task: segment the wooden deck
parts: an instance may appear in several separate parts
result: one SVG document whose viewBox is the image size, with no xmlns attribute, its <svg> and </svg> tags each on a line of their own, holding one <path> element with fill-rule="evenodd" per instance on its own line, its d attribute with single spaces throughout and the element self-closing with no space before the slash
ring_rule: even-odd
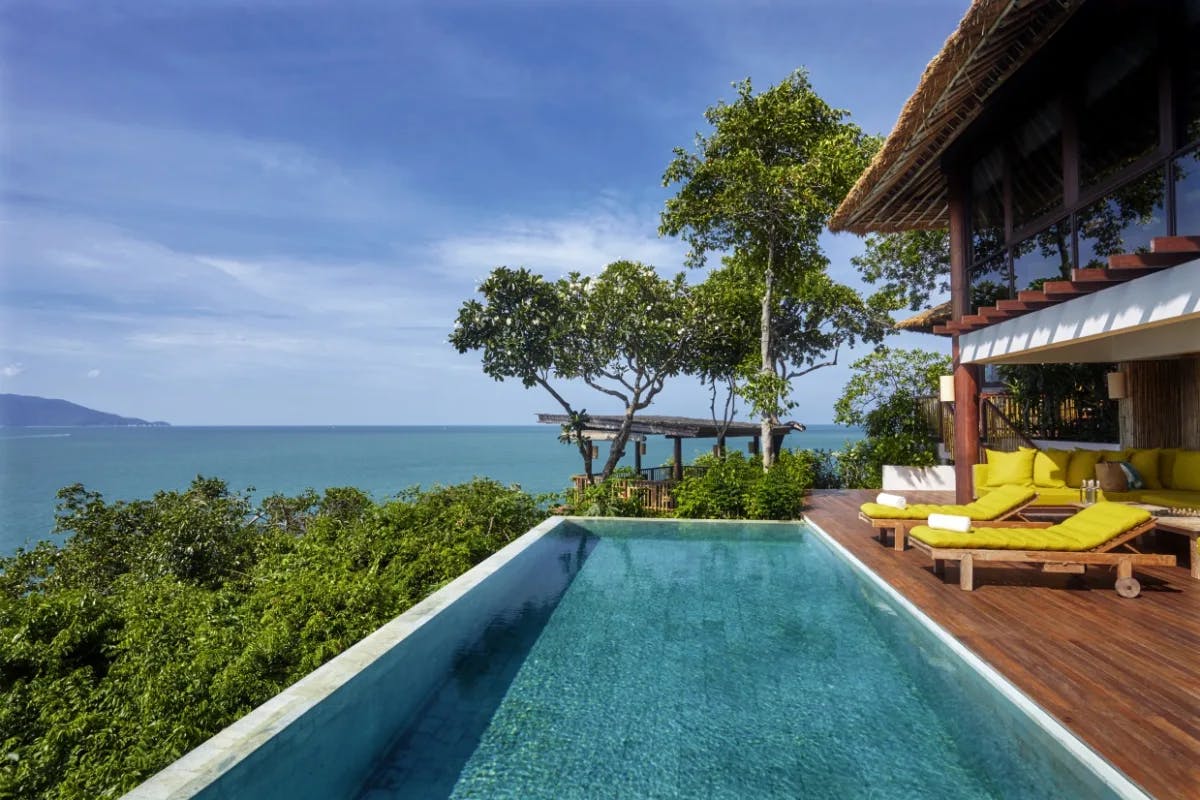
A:
<svg viewBox="0 0 1200 800">
<path fill-rule="evenodd" d="M 976 590 L 968 593 L 959 589 L 956 567 L 948 565 L 945 579 L 934 575 L 930 558 L 912 548 L 902 553 L 880 545 L 871 527 L 857 519 L 858 505 L 876 494 L 868 491 L 813 492 L 806 515 L 891 585 L 1156 798 L 1200 798 L 1200 583 L 1189 576 L 1184 538 L 1165 534 L 1145 540 L 1146 550 L 1178 553 L 1179 567 L 1137 570 L 1143 589 L 1138 599 L 1123 599 L 1113 590 L 1114 573 L 1092 568 L 1086 576 L 1044 573 L 1021 565 L 975 565 Z M 954 502 L 950 493 L 905 492 L 911 501 Z"/>
</svg>

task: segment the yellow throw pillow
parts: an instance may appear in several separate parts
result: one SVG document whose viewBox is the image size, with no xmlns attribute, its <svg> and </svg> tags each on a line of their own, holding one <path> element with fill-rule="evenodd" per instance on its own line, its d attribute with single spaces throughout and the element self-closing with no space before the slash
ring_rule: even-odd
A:
<svg viewBox="0 0 1200 800">
<path fill-rule="evenodd" d="M 1034 457 L 1038 451 L 1023 449 L 1013 452 L 996 451 L 990 450 L 985 450 L 988 467 L 988 481 L 987 486 L 992 487 L 1007 485 L 1031 486 L 1033 482 L 1033 471 Z"/>
<path fill-rule="evenodd" d="M 1128 451 L 1129 462 L 1141 478 L 1146 489 L 1162 489 L 1163 487 L 1160 477 L 1159 467 L 1161 450 L 1156 449 L 1135 449 Z"/>
<path fill-rule="evenodd" d="M 1159 471 L 1160 481 L 1165 489 L 1169 489 L 1174 488 L 1173 477 L 1174 463 L 1181 449 L 1177 448 L 1170 448 L 1160 450 L 1160 458 Z"/>
<path fill-rule="evenodd" d="M 1036 452 L 1033 467 L 1034 485 L 1039 487 L 1054 488 L 1061 488 L 1066 487 L 1067 470 L 1071 456 L 1071 451 L 1052 449 Z"/>
<path fill-rule="evenodd" d="M 1188 450 L 1180 450 L 1177 455 L 1173 466 L 1172 481 L 1172 489 L 1179 490 L 1200 491 L 1200 451 Z"/>
<path fill-rule="evenodd" d="M 1090 480 L 1095 478 L 1095 467 L 1104 453 L 1096 450 L 1074 450 L 1067 471 L 1067 486 L 1073 488 L 1080 488 L 1083 480 Z"/>
</svg>

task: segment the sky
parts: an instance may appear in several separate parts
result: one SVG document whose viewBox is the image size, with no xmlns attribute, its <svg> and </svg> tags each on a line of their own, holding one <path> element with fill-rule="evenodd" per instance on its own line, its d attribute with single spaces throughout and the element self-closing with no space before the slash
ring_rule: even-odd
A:
<svg viewBox="0 0 1200 800">
<path fill-rule="evenodd" d="M 671 193 L 660 181 L 675 146 L 691 147 L 707 107 L 733 96 L 732 83 L 747 77 L 764 89 L 803 66 L 818 93 L 869 133 L 888 133 L 922 72 L 966 10 L 967 0 L 731 2 L 586 2 L 522 0 L 330 2 L 294 0 L 167 0 L 95 3 L 6 0 L 0 7 L 0 392 L 61 398 L 110 412 L 188 425 L 530 424 L 538 411 L 559 411 L 547 394 L 484 377 L 477 354 L 460 355 L 446 342 L 457 310 L 496 265 L 525 266 L 554 278 L 573 270 L 595 274 L 614 259 L 638 259 L 669 275 L 683 269 L 684 243 L 656 234 L 660 210 Z M 826 424 L 858 350 L 839 352 L 839 363 L 796 381 L 792 418 Z M 650 412 L 706 417 L 709 397 L 687 377 L 673 380 Z M 836 279 L 861 286 L 849 259 L 863 247 L 857 236 L 828 234 L 822 239 Z M 941 338 L 906 333 L 888 345 L 946 350 Z M 583 386 L 571 386 L 575 406 L 615 414 Z"/>
</svg>

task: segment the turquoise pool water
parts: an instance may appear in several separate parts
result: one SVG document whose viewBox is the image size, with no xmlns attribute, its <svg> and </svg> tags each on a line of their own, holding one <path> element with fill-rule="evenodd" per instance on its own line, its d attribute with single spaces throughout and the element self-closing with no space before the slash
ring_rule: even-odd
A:
<svg viewBox="0 0 1200 800">
<path fill-rule="evenodd" d="M 449 673 L 397 735 L 360 792 L 362 798 L 857 798 L 1075 798 L 1116 796 L 1091 772 L 853 569 L 813 532 L 800 525 L 592 521 L 560 525 L 540 564 L 527 563 L 521 591 L 509 591 L 505 606 L 493 609 L 483 633 L 457 648 Z"/>
</svg>

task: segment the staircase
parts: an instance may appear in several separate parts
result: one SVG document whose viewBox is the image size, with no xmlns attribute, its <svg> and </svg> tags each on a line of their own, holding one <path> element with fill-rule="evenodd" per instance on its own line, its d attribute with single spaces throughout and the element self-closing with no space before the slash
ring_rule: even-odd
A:
<svg viewBox="0 0 1200 800">
<path fill-rule="evenodd" d="M 1150 252 L 1109 255 L 1107 268 L 1074 269 L 1070 280 L 1046 281 L 1039 290 L 1018 290 L 1016 300 L 998 300 L 995 306 L 979 308 L 975 314 L 931 328 L 933 333 L 945 335 L 968 332 L 1033 311 L 1191 261 L 1200 259 L 1200 236 L 1171 236 L 1152 238 Z"/>
</svg>

